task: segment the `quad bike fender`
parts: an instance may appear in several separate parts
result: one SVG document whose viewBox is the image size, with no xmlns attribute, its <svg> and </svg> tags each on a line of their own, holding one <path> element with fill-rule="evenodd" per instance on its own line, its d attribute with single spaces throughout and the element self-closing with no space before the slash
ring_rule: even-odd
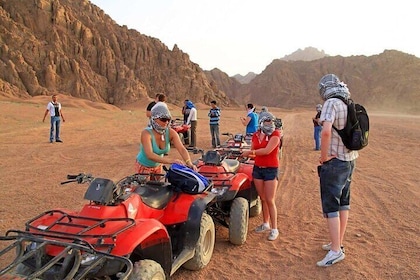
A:
<svg viewBox="0 0 420 280">
<path fill-rule="evenodd" d="M 251 182 L 253 178 L 252 176 L 252 173 L 254 165 L 252 164 L 242 163 L 239 168 L 237 172 L 240 173 L 246 174 L 248 177 Z"/>
<path fill-rule="evenodd" d="M 233 191 L 237 192 L 244 189 L 249 188 L 251 183 L 250 182 L 249 178 L 246 174 L 242 173 L 237 173 L 236 175 L 232 177 L 231 182 L 231 186 L 229 190 L 229 191 Z"/>
<path fill-rule="evenodd" d="M 192 204 L 189 210 L 188 216 L 188 220 L 184 223 L 184 233 L 185 231 L 184 240 L 184 247 L 194 248 L 199 238 L 200 234 L 200 226 L 203 213 L 205 212 L 208 204 L 214 200 L 216 194 L 210 193 L 206 193 L 208 194 L 202 196 L 200 195 L 195 195 L 200 197 L 197 197 Z"/>
<path fill-rule="evenodd" d="M 153 219 L 137 219 L 134 226 L 126 230 L 118 235 L 116 239 L 116 245 L 112 252 L 113 254 L 118 255 L 129 255 L 139 246 L 143 249 L 157 244 L 164 243 L 170 244 L 170 238 L 168 233 L 164 225 L 157 220 Z"/>
</svg>

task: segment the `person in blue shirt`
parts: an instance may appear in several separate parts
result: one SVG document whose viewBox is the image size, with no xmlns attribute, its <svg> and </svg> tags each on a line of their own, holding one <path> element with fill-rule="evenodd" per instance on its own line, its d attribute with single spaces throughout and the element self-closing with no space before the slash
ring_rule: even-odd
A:
<svg viewBox="0 0 420 280">
<path fill-rule="evenodd" d="M 196 168 L 192 163 L 190 156 L 188 152 L 182 143 L 177 133 L 174 129 L 170 128 L 169 124 L 172 118 L 167 106 L 154 106 L 151 110 L 151 116 L 150 118 L 151 126 L 144 129 L 141 134 L 141 141 L 140 150 L 137 155 L 135 169 L 137 173 L 150 173 L 163 174 L 163 169 L 162 164 L 171 164 L 176 163 L 185 165 L 196 170 Z M 182 160 L 164 156 L 165 154 L 169 154 L 171 142 L 182 158 Z M 159 179 L 157 176 L 155 178 L 151 177 L 152 180 Z"/>
<path fill-rule="evenodd" d="M 217 106 L 217 102 L 214 100 L 210 102 L 211 104 L 211 108 L 208 114 L 208 115 L 210 119 L 209 123 L 210 125 L 210 131 L 212 139 L 212 147 L 215 148 L 219 146 L 220 146 L 219 125 L 220 118 L 221 114 L 220 108 L 218 107 Z"/>
<path fill-rule="evenodd" d="M 247 113 L 246 117 L 242 117 L 240 118 L 243 125 L 246 126 L 246 135 L 251 135 L 258 130 L 258 116 L 255 112 L 255 108 L 253 104 L 250 103 L 246 105 Z"/>
</svg>

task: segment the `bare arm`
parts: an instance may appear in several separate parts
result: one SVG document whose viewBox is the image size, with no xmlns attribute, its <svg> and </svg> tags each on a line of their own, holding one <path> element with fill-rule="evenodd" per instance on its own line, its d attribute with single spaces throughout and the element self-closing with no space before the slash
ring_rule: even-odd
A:
<svg viewBox="0 0 420 280">
<path fill-rule="evenodd" d="M 65 121 L 61 108 L 60 110 L 60 114 L 63 121 L 64 123 Z"/>
<path fill-rule="evenodd" d="M 247 116 L 246 118 L 242 117 L 240 118 L 243 125 L 246 126 L 248 125 L 251 119 L 251 117 Z"/>
<path fill-rule="evenodd" d="M 44 122 L 46 117 L 49 112 L 49 111 L 47 108 L 44 114 L 43 121 Z"/>
<path fill-rule="evenodd" d="M 321 140 L 321 151 L 320 162 L 321 164 L 333 158 L 335 158 L 335 155 L 328 155 L 328 152 L 331 141 L 332 127 L 332 123 L 330 122 L 325 121 L 322 123 Z"/>
</svg>

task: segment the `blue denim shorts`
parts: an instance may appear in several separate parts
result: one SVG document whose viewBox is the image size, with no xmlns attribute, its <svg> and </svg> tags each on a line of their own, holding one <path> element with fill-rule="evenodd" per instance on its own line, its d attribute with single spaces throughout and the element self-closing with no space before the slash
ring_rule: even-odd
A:
<svg viewBox="0 0 420 280">
<path fill-rule="evenodd" d="M 278 178 L 278 168 L 274 167 L 268 167 L 264 168 L 260 167 L 254 165 L 252 175 L 254 179 L 259 179 L 265 181 L 270 181 Z"/>
<path fill-rule="evenodd" d="M 339 211 L 344 210 L 350 210 L 350 187 L 352 174 L 355 167 L 355 161 L 344 161 L 334 158 L 320 166 L 319 170 L 321 199 L 322 205 L 322 210 L 324 214 L 324 217 L 330 218 L 339 216 Z"/>
</svg>

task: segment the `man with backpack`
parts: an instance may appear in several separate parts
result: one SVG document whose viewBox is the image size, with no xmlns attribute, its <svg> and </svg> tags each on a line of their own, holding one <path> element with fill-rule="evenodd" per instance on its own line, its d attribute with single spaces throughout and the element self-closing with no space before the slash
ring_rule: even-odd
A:
<svg viewBox="0 0 420 280">
<path fill-rule="evenodd" d="M 328 251 L 324 259 L 318 262 L 317 265 L 323 267 L 332 265 L 344 259 L 345 257 L 343 241 L 349 215 L 350 203 L 350 187 L 352 175 L 355 167 L 355 161 L 358 156 L 358 152 L 354 150 L 350 150 L 346 147 L 337 131 L 343 129 L 347 125 L 348 106 L 346 103 L 350 97 L 350 93 L 346 85 L 334 74 L 328 74 L 322 77 L 318 85 L 320 95 L 324 102 L 319 121 L 322 125 L 321 138 L 321 153 L 319 161 L 318 172 L 320 179 L 320 189 L 323 215 L 327 219 L 327 223 L 329 232 L 330 243 L 322 245 L 322 249 Z"/>
</svg>

